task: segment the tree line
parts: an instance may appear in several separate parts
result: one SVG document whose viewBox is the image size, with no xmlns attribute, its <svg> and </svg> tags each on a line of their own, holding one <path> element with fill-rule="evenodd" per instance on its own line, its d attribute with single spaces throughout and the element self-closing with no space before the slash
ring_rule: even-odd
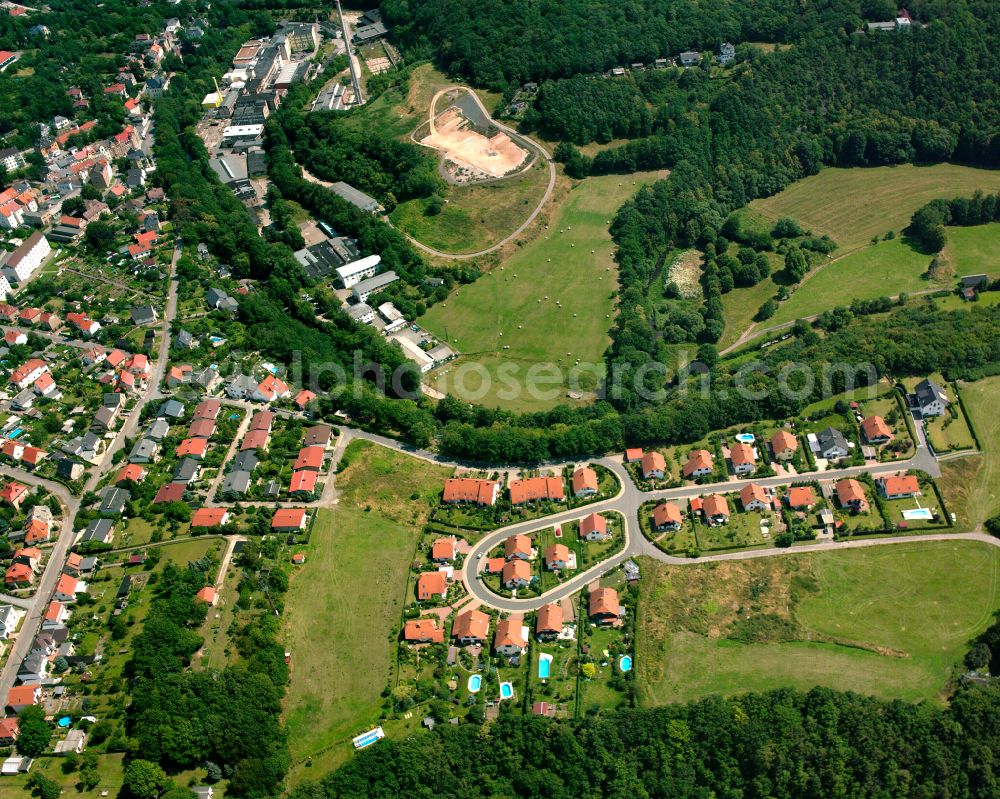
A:
<svg viewBox="0 0 1000 799">
<path fill-rule="evenodd" d="M 879 699 L 818 688 L 805 693 L 787 689 L 722 699 L 716 695 L 694 703 L 643 710 L 627 710 L 576 720 L 561 721 L 504 714 L 486 731 L 475 725 L 440 725 L 431 733 L 398 740 L 384 739 L 317 783 L 302 785 L 292 792 L 293 799 L 323 799 L 419 797 L 442 799 L 473 799 L 503 796 L 521 799 L 575 799 L 589 795 L 615 799 L 742 797 L 749 799 L 791 799 L 833 796 L 990 799 L 1000 792 L 1000 732 L 994 720 L 1000 708 L 1000 685 L 961 689 L 947 708 Z"/>
<path fill-rule="evenodd" d="M 554 0 L 501 2 L 497 0 L 425 0 L 419 3 L 403 0 L 386 0 L 381 7 L 393 33 L 412 57 L 433 57 L 446 72 L 460 74 L 471 82 L 499 91 L 527 82 L 608 71 L 611 67 L 638 62 L 646 63 L 690 49 L 717 52 L 721 41 L 795 42 L 805 40 L 818 31 L 852 32 L 862 26 L 864 19 L 887 19 L 895 16 L 886 3 L 872 0 L 819 0 L 805 4 L 791 0 L 758 0 L 752 4 L 739 0 L 717 0 L 711 3 L 692 3 L 685 0 Z M 940 3 L 918 0 L 913 9 L 927 19 L 945 13 Z"/>
<path fill-rule="evenodd" d="M 1000 221 L 1000 194 L 986 195 L 978 191 L 971 198 L 937 199 L 929 202 L 914 212 L 906 232 L 911 235 L 923 250 L 930 253 L 940 252 L 944 247 L 946 240 L 945 226 L 974 226 Z"/>
</svg>

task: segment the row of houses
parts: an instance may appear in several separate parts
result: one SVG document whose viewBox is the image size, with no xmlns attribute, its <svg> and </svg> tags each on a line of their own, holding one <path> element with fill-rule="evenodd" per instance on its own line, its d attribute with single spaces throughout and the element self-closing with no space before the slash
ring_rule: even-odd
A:
<svg viewBox="0 0 1000 799">
<path fill-rule="evenodd" d="M 484 506 L 494 506 L 500 497 L 500 483 L 494 479 L 464 478 L 448 478 L 443 487 L 442 502 L 449 504 L 463 503 Z M 521 505 L 541 501 L 565 502 L 564 482 L 562 477 L 550 476 L 536 476 L 509 482 L 508 488 L 510 500 L 513 505 Z M 590 497 L 599 492 L 599 480 L 596 471 L 587 465 L 574 470 L 571 479 L 571 483 L 574 496 L 578 498 Z"/>
</svg>

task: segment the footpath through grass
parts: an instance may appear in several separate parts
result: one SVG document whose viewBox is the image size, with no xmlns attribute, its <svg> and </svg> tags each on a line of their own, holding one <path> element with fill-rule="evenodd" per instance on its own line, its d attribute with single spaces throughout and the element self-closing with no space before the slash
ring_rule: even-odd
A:
<svg viewBox="0 0 1000 799">
<path fill-rule="evenodd" d="M 817 685 L 909 701 L 941 701 L 942 693 L 971 640 L 989 624 L 1000 602 L 1000 550 L 982 543 L 954 542 L 892 545 L 878 548 L 680 567 L 644 562 L 638 638 L 637 669 L 642 702 L 652 705 L 693 700 L 712 693 L 733 694 L 789 686 L 805 690 Z"/>
<path fill-rule="evenodd" d="M 642 173 L 628 177 L 612 176 L 589 178 L 574 186 L 549 227 L 505 262 L 472 284 L 458 288 L 445 302 L 435 305 L 419 322 L 439 337 L 450 342 L 464 357 L 436 375 L 436 388 L 449 391 L 464 374 L 464 391 L 454 392 L 468 399 L 515 410 L 539 410 L 565 400 L 565 374 L 578 361 L 595 366 L 581 383 L 584 389 L 595 385 L 603 372 L 602 355 L 609 343 L 617 276 L 608 224 L 616 210 L 643 183 L 650 182 L 664 173 Z M 553 364 L 563 374 L 553 380 L 527 371 L 537 364 Z M 509 373 L 510 390 L 499 378 L 501 364 Z"/>
<path fill-rule="evenodd" d="M 349 464 L 337 477 L 340 501 L 335 510 L 321 509 L 313 528 L 305 565 L 292 579 L 286 605 L 286 648 L 292 652 L 286 719 L 293 759 L 289 780 L 292 786 L 313 774 L 318 776 L 336 767 L 352 753 L 350 738 L 378 721 L 382 692 L 392 677 L 395 643 L 390 639 L 400 622 L 408 569 L 433 499 L 450 470 L 365 442 L 352 442 L 344 456 Z M 315 771 L 305 767 L 309 758 Z"/>
<path fill-rule="evenodd" d="M 964 457 L 942 463 L 942 477 L 940 483 L 951 512 L 956 512 L 958 529 L 971 530 L 980 528 L 985 521 L 1000 512 L 1000 416 L 996 412 L 997 399 L 1000 395 L 1000 375 L 960 385 L 962 398 L 969 413 L 983 450 L 981 455 Z"/>
<path fill-rule="evenodd" d="M 793 184 L 773 197 L 751 202 L 750 208 L 773 221 L 785 216 L 794 218 L 817 235 L 828 234 L 838 243 L 841 252 L 848 252 L 864 245 L 877 235 L 881 237 L 891 229 L 897 233 L 908 225 L 913 212 L 932 199 L 971 196 L 978 188 L 988 194 L 1000 190 L 1000 170 L 985 170 L 950 164 L 923 166 L 905 165 L 887 167 L 843 169 L 830 168 Z"/>
</svg>

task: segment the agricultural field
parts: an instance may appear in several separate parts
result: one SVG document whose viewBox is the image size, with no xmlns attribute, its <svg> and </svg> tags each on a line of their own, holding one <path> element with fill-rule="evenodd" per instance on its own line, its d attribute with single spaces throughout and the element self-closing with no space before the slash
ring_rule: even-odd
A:
<svg viewBox="0 0 1000 799">
<path fill-rule="evenodd" d="M 392 677 L 394 644 L 390 639 L 401 620 L 408 569 L 441 483 L 451 471 L 365 442 L 354 442 L 347 448 L 338 478 L 339 503 L 334 510 L 320 509 L 306 551 L 306 563 L 292 579 L 286 601 L 285 640 L 292 657 L 286 721 L 294 760 L 289 780 L 294 784 L 308 777 L 307 763 L 321 766 L 320 774 L 339 765 L 352 751 L 349 739 L 378 717 L 382 701 L 380 693 Z"/>
<path fill-rule="evenodd" d="M 793 218 L 816 235 L 828 234 L 839 245 L 838 256 L 864 246 L 876 235 L 881 237 L 891 229 L 897 233 L 908 225 L 913 212 L 932 199 L 971 196 L 975 191 L 994 192 L 1000 189 L 1000 171 L 984 170 L 950 164 L 939 164 L 931 166 L 902 165 L 890 167 L 845 169 L 830 168 L 796 183 L 773 197 L 751 202 L 750 208 L 773 221 L 785 216 Z"/>
<path fill-rule="evenodd" d="M 472 401 L 521 411 L 545 409 L 565 400 L 568 370 L 579 360 L 586 368 L 578 384 L 581 394 L 596 386 L 603 373 L 602 355 L 610 341 L 608 331 L 612 324 L 613 296 L 617 288 L 612 241 L 607 227 L 613 213 L 642 183 L 654 180 L 661 173 L 639 173 L 631 182 L 618 176 L 589 178 L 574 186 L 547 231 L 516 252 L 510 259 L 472 284 L 460 287 L 446 302 L 434 305 L 419 323 L 464 355 L 435 376 L 434 387 Z"/>
<path fill-rule="evenodd" d="M 394 225 L 424 244 L 440 250 L 459 254 L 484 249 L 501 240 L 518 228 L 536 207 L 543 196 L 548 182 L 549 171 L 546 162 L 539 158 L 528 170 L 515 176 L 477 184 L 458 186 L 449 186 L 444 197 L 445 202 L 439 213 L 433 214 L 428 211 L 431 199 L 414 199 L 399 204 L 390 216 Z"/>
<path fill-rule="evenodd" d="M 1000 512 L 1000 418 L 995 411 L 996 399 L 1000 394 L 1000 377 L 994 376 L 970 383 L 961 384 L 962 397 L 983 447 L 982 455 L 959 458 L 942 463 L 941 487 L 950 511 L 957 514 L 957 530 L 974 530 L 980 528 L 984 521 Z"/>
<path fill-rule="evenodd" d="M 984 543 L 958 542 L 905 544 L 869 549 L 679 567 L 644 561 L 637 655 L 639 693 L 643 703 L 653 705 L 697 699 L 713 693 L 732 694 L 791 686 L 805 691 L 817 685 L 909 701 L 943 701 L 944 690 L 971 639 L 987 627 L 1000 604 L 1000 552 Z M 967 576 L 955 581 L 956 572 Z"/>
</svg>

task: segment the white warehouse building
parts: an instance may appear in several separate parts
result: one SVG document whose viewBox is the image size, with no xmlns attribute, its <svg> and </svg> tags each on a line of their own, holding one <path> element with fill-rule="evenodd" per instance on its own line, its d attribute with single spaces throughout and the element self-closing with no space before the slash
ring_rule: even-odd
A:
<svg viewBox="0 0 1000 799">
<path fill-rule="evenodd" d="M 380 255 L 374 254 L 336 268 L 336 274 L 346 288 L 351 288 L 363 280 L 374 277 L 381 260 Z"/>
</svg>

